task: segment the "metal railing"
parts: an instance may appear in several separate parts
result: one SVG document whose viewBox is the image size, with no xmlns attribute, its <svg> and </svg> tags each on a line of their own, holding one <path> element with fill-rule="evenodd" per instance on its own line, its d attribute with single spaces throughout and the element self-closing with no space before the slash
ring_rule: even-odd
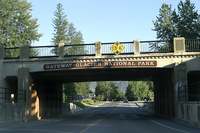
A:
<svg viewBox="0 0 200 133">
<path fill-rule="evenodd" d="M 173 40 L 162 40 L 160 41 L 140 41 L 140 52 L 141 54 L 146 53 L 144 54 L 151 53 L 169 53 L 174 51 L 173 44 Z M 95 56 L 95 45 L 94 43 L 92 44 L 78 44 L 64 45 L 65 51 L 65 57 L 72 56 Z M 54 45 L 56 46 L 30 46 L 30 58 L 37 58 L 54 57 L 58 57 L 59 55 L 59 49 L 58 45 Z M 185 42 L 185 46 L 186 52 L 193 52 L 200 51 L 200 39 L 186 39 Z M 16 47 L 12 48 L 5 48 L 5 59 L 18 59 L 20 56 L 20 47 Z M 120 55 L 127 54 L 134 54 L 134 42 L 120 42 L 124 47 L 123 51 L 121 51 Z M 110 49 L 114 43 L 114 42 L 110 43 L 101 43 L 102 51 L 102 55 L 115 55 L 115 53 Z"/>
<path fill-rule="evenodd" d="M 11 48 L 5 48 L 5 59 L 16 59 L 20 57 L 20 47 L 15 47 Z"/>
<path fill-rule="evenodd" d="M 186 52 L 189 52 L 200 51 L 200 39 L 185 39 L 185 48 Z"/>
<path fill-rule="evenodd" d="M 200 101 L 200 82 L 199 82 L 197 83 L 196 83 L 188 85 L 183 86 L 178 88 L 178 100 L 181 101 Z"/>
<path fill-rule="evenodd" d="M 0 103 L 18 103 L 18 100 L 23 101 L 25 104 L 26 102 L 26 91 L 24 90 L 12 89 L 8 88 L 0 87 Z"/>
<path fill-rule="evenodd" d="M 120 42 L 120 43 L 124 48 L 121 52 L 120 54 L 133 54 L 134 52 L 134 43 L 132 42 Z M 111 42 L 113 43 L 101 43 L 102 47 L 102 55 L 115 55 L 115 53 L 110 49 L 115 42 Z"/>
<path fill-rule="evenodd" d="M 167 53 L 172 52 L 174 51 L 173 46 L 173 40 L 164 40 L 160 41 L 140 41 L 140 53 Z"/>
<path fill-rule="evenodd" d="M 72 56 L 95 56 L 95 45 L 94 43 L 92 44 L 78 44 L 68 45 L 64 45 L 65 49 L 65 57 Z"/>
<path fill-rule="evenodd" d="M 30 58 L 38 58 L 53 57 L 58 57 L 59 51 L 59 50 L 58 46 L 30 46 Z"/>
</svg>

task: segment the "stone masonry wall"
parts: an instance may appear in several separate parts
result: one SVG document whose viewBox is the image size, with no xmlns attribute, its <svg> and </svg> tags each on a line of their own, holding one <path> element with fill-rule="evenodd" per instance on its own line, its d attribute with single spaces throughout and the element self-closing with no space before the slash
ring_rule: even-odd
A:
<svg viewBox="0 0 200 133">
<path fill-rule="evenodd" d="M 25 104 L 17 103 L 0 103 L 0 123 L 9 122 L 14 122 L 25 121 L 26 118 L 25 113 L 25 108 L 26 108 Z"/>
<path fill-rule="evenodd" d="M 178 102 L 178 118 L 183 121 L 187 122 L 187 123 L 195 126 L 200 127 L 200 102 L 198 101 L 184 102 L 184 101 L 182 102 Z"/>
</svg>

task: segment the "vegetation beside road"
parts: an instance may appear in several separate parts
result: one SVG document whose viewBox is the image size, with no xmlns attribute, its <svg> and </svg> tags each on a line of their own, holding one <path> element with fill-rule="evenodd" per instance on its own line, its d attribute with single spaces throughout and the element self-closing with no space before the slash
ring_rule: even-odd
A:
<svg viewBox="0 0 200 133">
<path fill-rule="evenodd" d="M 73 103 L 82 108 L 84 108 L 96 105 L 100 103 L 102 103 L 102 101 L 96 100 L 84 100 L 81 102 L 73 102 Z"/>
</svg>

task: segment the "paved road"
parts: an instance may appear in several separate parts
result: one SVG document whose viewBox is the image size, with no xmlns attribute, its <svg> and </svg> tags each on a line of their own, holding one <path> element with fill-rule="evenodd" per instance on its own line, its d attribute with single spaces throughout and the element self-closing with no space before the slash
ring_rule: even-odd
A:
<svg viewBox="0 0 200 133">
<path fill-rule="evenodd" d="M 125 103 L 119 102 L 111 102 L 109 103 L 105 103 L 96 107 L 92 108 L 88 108 L 80 112 L 75 114 L 65 115 L 59 117 L 48 119 L 44 119 L 37 121 L 30 122 L 0 127 L 0 133 L 200 133 L 200 129 L 180 124 L 173 121 L 166 120 L 161 118 L 149 115 L 140 107 L 134 102 Z"/>
</svg>

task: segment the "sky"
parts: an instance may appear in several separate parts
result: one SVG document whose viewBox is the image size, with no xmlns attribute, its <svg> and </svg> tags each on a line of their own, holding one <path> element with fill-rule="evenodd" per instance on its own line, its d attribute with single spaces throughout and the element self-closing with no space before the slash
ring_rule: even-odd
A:
<svg viewBox="0 0 200 133">
<path fill-rule="evenodd" d="M 154 27 L 153 22 L 159 14 L 159 10 L 163 3 L 170 4 L 172 5 L 172 9 L 176 8 L 180 0 L 26 0 L 32 4 L 32 18 L 37 18 L 39 26 L 38 33 L 42 33 L 43 35 L 38 42 L 36 41 L 31 45 L 36 46 L 47 46 L 52 45 L 51 41 L 53 37 L 54 30 L 52 25 L 52 21 L 55 17 L 53 12 L 56 11 L 57 4 L 60 3 L 63 5 L 65 15 L 67 15 L 67 18 L 70 23 L 73 23 L 76 30 L 81 32 L 83 36 L 84 43 L 95 43 L 96 41 L 100 41 L 103 43 L 120 41 L 118 42 L 128 42 L 137 39 L 141 41 L 147 41 L 156 40 L 156 32 L 152 30 Z M 195 4 L 195 10 L 197 10 L 200 15 L 200 0 L 189 0 Z"/>
</svg>

